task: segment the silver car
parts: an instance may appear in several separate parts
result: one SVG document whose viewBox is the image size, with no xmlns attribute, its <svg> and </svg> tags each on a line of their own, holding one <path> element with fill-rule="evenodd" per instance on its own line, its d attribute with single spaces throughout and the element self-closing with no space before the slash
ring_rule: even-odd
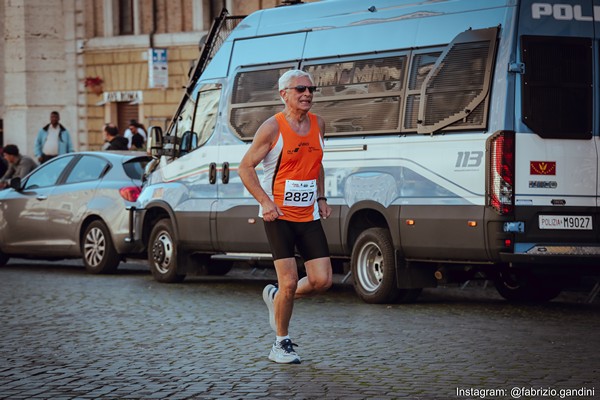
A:
<svg viewBox="0 0 600 400">
<path fill-rule="evenodd" d="M 141 190 L 141 179 L 146 163 L 152 159 L 143 152 L 78 152 L 59 156 L 41 165 L 23 179 L 15 178 L 11 181 L 10 188 L 0 191 L 0 266 L 5 265 L 10 257 L 52 260 L 82 257 L 87 270 L 92 273 L 110 273 L 115 271 L 122 260 L 131 250 L 131 244 L 126 240 L 129 235 L 129 213 L 125 207 L 134 205 Z"/>
</svg>

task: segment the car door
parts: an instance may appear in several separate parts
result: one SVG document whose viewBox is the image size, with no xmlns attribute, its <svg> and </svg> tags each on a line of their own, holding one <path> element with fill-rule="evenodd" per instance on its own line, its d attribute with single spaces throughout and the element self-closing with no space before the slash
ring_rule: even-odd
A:
<svg viewBox="0 0 600 400">
<path fill-rule="evenodd" d="M 79 254 L 78 239 L 82 222 L 87 215 L 89 209 L 88 205 L 94 196 L 102 176 L 110 166 L 109 162 L 104 158 L 100 156 L 84 154 L 78 157 L 70 168 L 55 187 L 51 196 L 47 201 L 47 227 L 52 234 L 46 239 L 53 252 L 60 254 Z"/>
<path fill-rule="evenodd" d="M 23 180 L 20 190 L 6 189 L 10 191 L 1 202 L 0 210 L 0 218 L 3 222 L 0 229 L 0 238 L 3 250 L 9 253 L 46 254 L 52 245 L 48 239 L 56 234 L 48 226 L 48 216 L 47 211 L 48 201 L 51 197 L 57 183 L 75 156 L 67 156 L 54 159 L 44 164 Z"/>
</svg>

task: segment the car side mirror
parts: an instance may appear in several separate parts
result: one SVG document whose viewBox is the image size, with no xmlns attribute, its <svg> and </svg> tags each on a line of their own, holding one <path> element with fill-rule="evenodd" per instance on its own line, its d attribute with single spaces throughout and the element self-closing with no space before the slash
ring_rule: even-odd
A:
<svg viewBox="0 0 600 400">
<path fill-rule="evenodd" d="M 19 177 L 14 177 L 10 179 L 9 186 L 15 190 L 18 191 L 22 190 L 21 189 L 21 178 Z"/>
<path fill-rule="evenodd" d="M 161 127 L 157 126 L 152 126 L 149 128 L 148 139 L 148 148 L 151 156 L 155 157 L 159 157 L 162 153 L 163 145 L 163 132 Z"/>
</svg>

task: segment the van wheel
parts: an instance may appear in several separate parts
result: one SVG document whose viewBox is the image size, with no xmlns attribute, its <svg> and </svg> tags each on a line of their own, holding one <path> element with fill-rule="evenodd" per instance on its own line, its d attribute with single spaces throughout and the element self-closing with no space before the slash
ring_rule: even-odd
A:
<svg viewBox="0 0 600 400">
<path fill-rule="evenodd" d="M 91 222 L 86 228 L 83 235 L 81 245 L 81 250 L 85 267 L 88 272 L 95 274 L 106 274 L 116 272 L 121 259 L 114 246 L 107 226 L 101 220 L 97 220 Z"/>
<path fill-rule="evenodd" d="M 148 247 L 148 259 L 152 275 L 156 281 L 166 283 L 174 283 L 183 281 L 186 275 L 177 273 L 177 262 L 178 250 L 173 238 L 173 229 L 170 219 L 161 219 L 156 224 L 152 230 Z"/>
<path fill-rule="evenodd" d="M 394 249 L 390 235 L 387 229 L 381 228 L 370 228 L 360 234 L 353 248 L 351 259 L 351 266 L 354 283 L 354 289 L 362 300 L 368 303 L 386 303 L 393 302 L 401 295 L 400 290 L 397 288 L 396 279 Z"/>
<path fill-rule="evenodd" d="M 552 280 L 548 278 L 536 276 L 528 271 L 513 269 L 506 267 L 499 271 L 494 281 L 495 286 L 499 294 L 507 300 L 518 302 L 544 302 L 552 300 L 560 294 L 562 289 L 558 279 Z"/>
</svg>

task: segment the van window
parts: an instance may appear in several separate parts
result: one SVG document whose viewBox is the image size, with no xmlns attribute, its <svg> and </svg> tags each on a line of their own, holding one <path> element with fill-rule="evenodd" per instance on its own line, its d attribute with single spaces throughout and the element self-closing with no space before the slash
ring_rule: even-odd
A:
<svg viewBox="0 0 600 400">
<path fill-rule="evenodd" d="M 178 115 L 177 119 L 172 126 L 170 134 L 177 136 L 181 145 L 185 146 L 184 153 L 187 153 L 205 144 L 212 135 L 217 121 L 219 100 L 222 86 L 219 84 L 205 84 L 200 87 L 198 92 L 194 97 L 190 96 L 186 99 L 185 103 L 180 107 L 181 111 Z"/>
<path fill-rule="evenodd" d="M 283 109 L 283 104 L 278 92 L 278 81 L 281 75 L 293 67 L 288 66 L 268 69 L 241 71 L 236 75 L 233 90 L 230 117 L 230 122 L 235 132 L 241 139 L 248 140 L 252 139 L 260 125 L 267 119 Z"/>
<path fill-rule="evenodd" d="M 195 112 L 195 118 L 193 124 L 193 129 L 194 135 L 198 137 L 197 141 L 193 147 L 195 148 L 204 145 L 213 134 L 217 121 L 219 101 L 221 92 L 221 86 L 210 85 L 210 88 L 208 85 L 202 88 L 198 96 L 198 105 Z"/>
<path fill-rule="evenodd" d="M 417 132 L 427 134 L 435 133 L 442 130 L 446 132 L 454 130 L 461 131 L 467 129 L 485 129 L 487 125 L 487 117 L 490 95 L 490 91 L 497 41 L 498 27 L 475 30 L 468 30 L 456 36 L 453 40 L 444 50 L 423 83 L 420 95 L 419 112 L 417 123 Z"/>
<path fill-rule="evenodd" d="M 406 99 L 405 114 L 403 126 L 405 130 L 412 131 L 416 131 L 417 127 L 418 116 L 420 100 L 420 94 L 423 82 L 433 67 L 438 58 L 442 54 L 441 50 L 429 52 L 413 54 L 408 81 L 408 87 L 406 93 Z"/>
<path fill-rule="evenodd" d="M 522 59 L 525 65 L 525 71 L 522 81 L 522 120 L 530 129 L 543 138 L 588 139 L 592 137 L 593 110 L 593 45 L 591 39 L 541 36 L 522 36 Z"/>
<path fill-rule="evenodd" d="M 407 56 L 402 54 L 393 56 L 372 58 L 339 62 L 323 62 L 316 64 L 304 64 L 303 69 L 311 74 L 319 89 L 314 96 L 313 112 L 323 117 L 327 125 L 326 136 L 337 136 L 353 134 L 382 133 L 397 131 L 400 125 L 400 104 L 403 97 L 403 86 Z"/>
</svg>

